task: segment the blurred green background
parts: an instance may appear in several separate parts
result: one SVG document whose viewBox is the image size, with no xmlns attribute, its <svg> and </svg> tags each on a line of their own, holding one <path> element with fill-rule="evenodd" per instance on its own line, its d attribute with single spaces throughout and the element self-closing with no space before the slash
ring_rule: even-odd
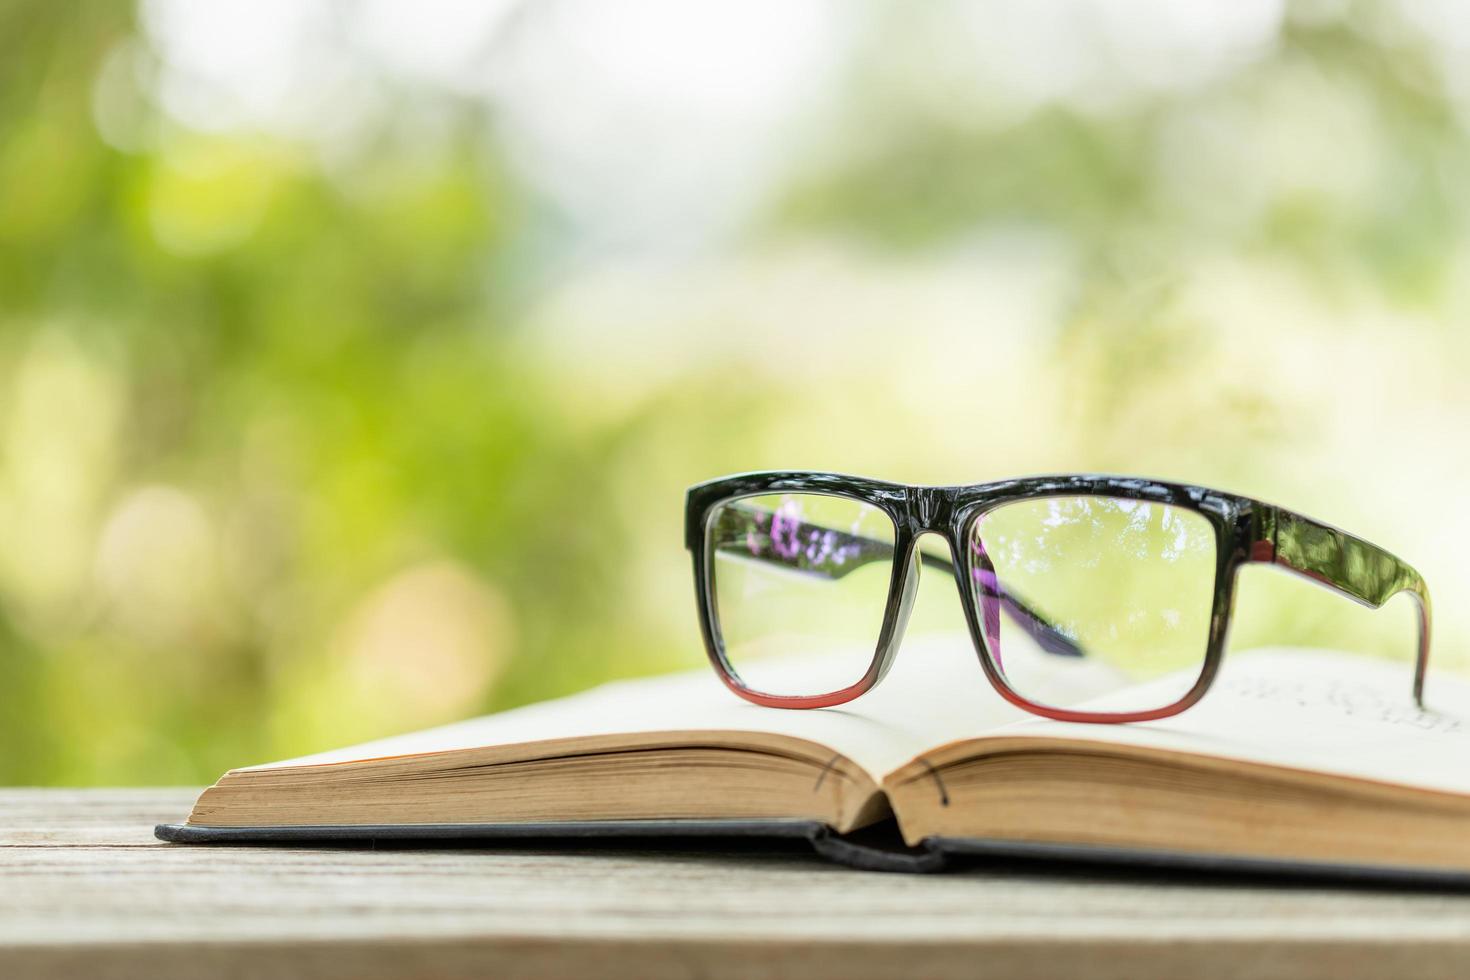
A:
<svg viewBox="0 0 1470 980">
<path fill-rule="evenodd" d="M 967 482 L 1031 472 L 1103 469 L 1214 484 L 1279 501 L 1377 540 L 1419 565 L 1438 597 L 1438 663 L 1462 664 L 1470 619 L 1464 611 L 1470 294 L 1470 18 L 1453 2 L 1036 3 L 642 2 L 67 4 L 2 0 L 0 21 L 0 783 L 204 782 L 220 771 L 702 662 L 681 535 L 683 488 L 725 472 L 780 466 L 827 468 L 915 482 Z M 1235 641 L 1329 643 L 1407 655 L 1413 636 L 1407 609 L 1373 614 L 1268 570 L 1249 572 Z M 961 625 L 953 591 L 929 579 L 919 621 L 935 629 Z"/>
</svg>

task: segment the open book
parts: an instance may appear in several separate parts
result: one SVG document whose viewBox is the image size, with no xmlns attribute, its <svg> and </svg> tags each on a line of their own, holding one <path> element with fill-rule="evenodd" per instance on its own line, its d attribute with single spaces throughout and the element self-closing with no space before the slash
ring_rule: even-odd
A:
<svg viewBox="0 0 1470 980">
<path fill-rule="evenodd" d="M 794 711 L 757 707 L 730 695 L 711 672 L 611 684 L 573 697 L 302 759 L 232 770 L 201 795 L 186 823 L 159 827 L 162 839 L 190 842 L 576 835 L 759 834 L 808 836 L 829 857 L 871 867 L 931 869 L 958 853 L 1007 853 L 1218 866 L 1283 867 L 1395 875 L 1470 875 L 1470 716 L 1418 711 L 1409 698 L 1409 666 L 1340 653 L 1284 649 L 1232 652 L 1212 689 L 1198 705 L 1173 719 L 1131 725 L 1073 725 L 1023 715 L 990 689 L 966 641 L 932 637 L 910 641 L 885 684 L 842 708 Z M 1436 677 L 1430 703 L 1470 705 L 1470 684 Z"/>
</svg>

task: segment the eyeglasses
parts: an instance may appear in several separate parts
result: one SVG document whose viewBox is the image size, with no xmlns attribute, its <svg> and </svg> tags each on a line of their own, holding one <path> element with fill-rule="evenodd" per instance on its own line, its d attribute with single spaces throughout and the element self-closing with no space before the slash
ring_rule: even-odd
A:
<svg viewBox="0 0 1470 980">
<path fill-rule="evenodd" d="M 1066 721 L 1115 723 L 1157 719 L 1177 714 L 1199 701 L 1218 672 L 1226 644 L 1237 572 L 1248 563 L 1275 564 L 1375 609 L 1402 592 L 1417 599 L 1419 634 L 1412 695 L 1421 706 L 1430 635 L 1430 601 L 1423 577 L 1399 558 L 1353 535 L 1267 503 L 1207 488 L 1130 478 L 1082 475 L 1030 478 L 959 487 L 909 486 L 825 473 L 773 472 L 733 476 L 700 484 L 687 492 L 686 543 L 692 553 L 701 626 L 711 662 L 729 688 L 745 699 L 770 707 L 817 708 L 846 703 L 874 687 L 889 669 L 910 615 L 922 565 L 952 574 L 962 596 L 968 627 L 988 680 L 1008 700 L 1031 713 Z M 918 538 L 931 532 L 946 540 L 952 559 L 921 551 Z"/>
</svg>

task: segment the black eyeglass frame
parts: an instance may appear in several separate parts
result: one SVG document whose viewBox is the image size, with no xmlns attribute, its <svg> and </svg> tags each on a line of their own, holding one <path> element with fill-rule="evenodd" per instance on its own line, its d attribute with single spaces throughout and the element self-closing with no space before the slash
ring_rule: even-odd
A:
<svg viewBox="0 0 1470 980">
<path fill-rule="evenodd" d="M 1061 496 L 1096 496 L 1165 504 L 1196 513 L 1208 520 L 1215 534 L 1216 566 L 1208 640 L 1200 675 L 1191 689 L 1175 703 L 1154 710 L 1130 712 L 1086 712 L 1052 707 L 1031 700 L 1012 690 L 989 647 L 976 605 L 969 595 L 965 560 L 952 562 L 971 638 L 987 679 L 1005 699 L 1030 712 L 1057 720 L 1099 723 L 1150 721 L 1178 714 L 1198 702 L 1214 681 L 1226 650 L 1238 571 L 1249 563 L 1270 563 L 1323 585 L 1363 605 L 1376 609 L 1403 592 L 1416 599 L 1419 633 L 1413 685 L 1414 702 L 1422 707 L 1431 632 L 1432 608 L 1425 580 L 1414 568 L 1391 553 L 1357 536 L 1275 505 L 1221 490 L 1133 477 L 1083 474 L 1030 477 L 963 486 L 917 486 L 817 471 L 771 471 L 734 475 L 698 484 L 687 491 L 685 538 L 692 557 L 701 632 L 713 667 L 733 693 L 763 706 L 801 709 L 833 706 L 852 700 L 879 684 L 893 663 L 917 587 L 918 539 L 929 532 L 942 537 L 955 557 L 966 554 L 963 545 L 976 519 L 1004 504 Z M 726 656 L 712 587 L 714 550 L 709 544 L 709 523 L 718 506 L 744 498 L 783 493 L 822 494 L 855 500 L 883 511 L 894 523 L 892 570 L 881 629 L 872 661 L 862 679 L 844 689 L 812 696 L 771 695 L 746 687 Z"/>
</svg>

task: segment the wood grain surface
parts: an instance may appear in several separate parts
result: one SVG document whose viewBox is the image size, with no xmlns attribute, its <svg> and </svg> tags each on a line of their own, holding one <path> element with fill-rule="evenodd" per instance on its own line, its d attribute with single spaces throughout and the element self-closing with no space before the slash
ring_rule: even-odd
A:
<svg viewBox="0 0 1470 980">
<path fill-rule="evenodd" d="M 510 846 L 501 848 L 205 847 L 158 844 L 151 835 L 154 823 L 182 819 L 196 790 L 0 790 L 0 977 L 308 977 L 318 978 L 457 977 L 1075 977 L 1470 977 L 1470 893 L 1315 886 L 1279 881 L 1116 872 L 1019 864 L 984 864 L 938 877 L 854 872 L 819 860 L 801 845 L 748 847 Z"/>
</svg>

